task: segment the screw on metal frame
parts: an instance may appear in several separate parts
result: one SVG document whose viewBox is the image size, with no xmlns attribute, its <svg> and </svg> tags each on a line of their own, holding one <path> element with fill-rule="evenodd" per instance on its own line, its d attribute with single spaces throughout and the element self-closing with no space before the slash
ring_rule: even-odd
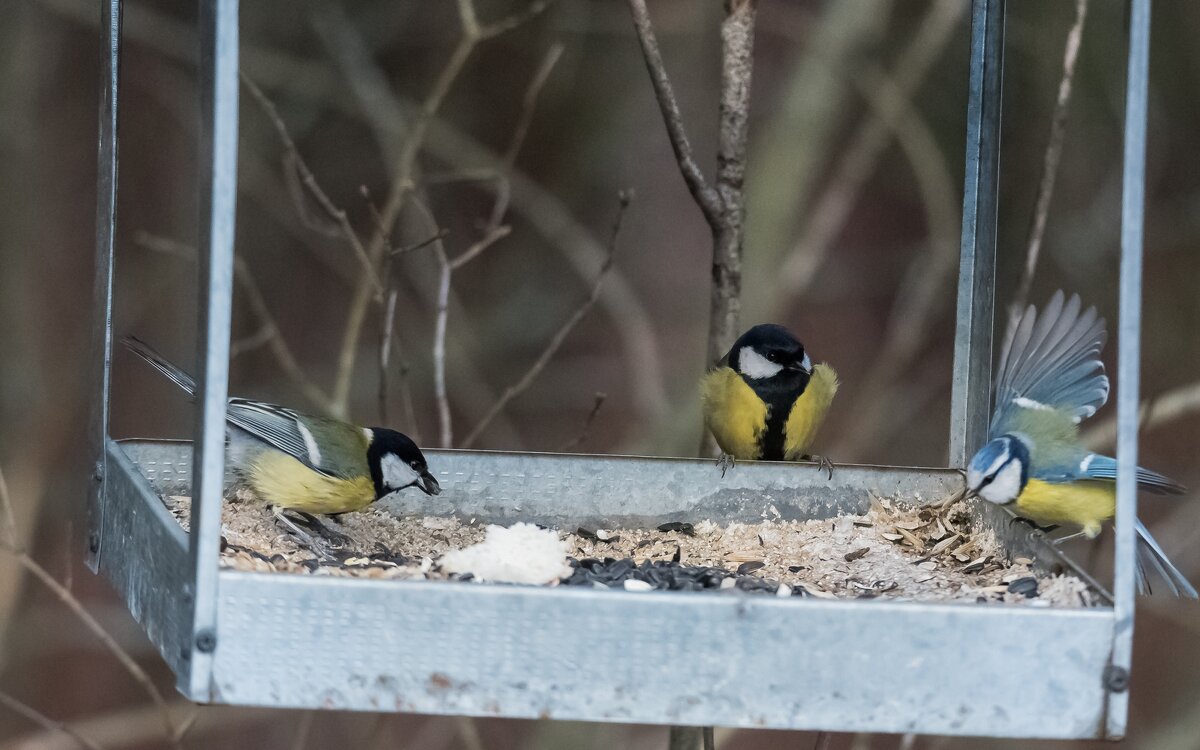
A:
<svg viewBox="0 0 1200 750">
<path fill-rule="evenodd" d="M 190 543 L 194 597 L 189 618 L 194 641 L 206 632 L 216 637 L 219 542 L 223 488 L 225 424 L 231 320 L 237 165 L 238 111 L 238 0 L 202 0 L 200 10 L 201 141 L 200 145 L 201 185 L 199 289 L 199 327 L 197 342 L 198 385 Z M 205 701 L 211 698 L 212 653 L 197 649 L 182 691 L 194 700 Z"/>
<path fill-rule="evenodd" d="M 1110 668 L 1128 673 L 1131 664 L 1136 590 L 1137 542 L 1135 526 L 1137 518 L 1137 486 L 1136 479 L 1139 408 L 1140 320 L 1142 301 L 1142 268 L 1148 92 L 1151 0 L 1132 0 L 1130 20 L 1124 139 L 1117 381 L 1118 458 L 1114 574 L 1114 633 Z M 1123 737 L 1128 711 L 1128 692 L 1110 692 L 1105 733 L 1112 738 Z"/>
</svg>

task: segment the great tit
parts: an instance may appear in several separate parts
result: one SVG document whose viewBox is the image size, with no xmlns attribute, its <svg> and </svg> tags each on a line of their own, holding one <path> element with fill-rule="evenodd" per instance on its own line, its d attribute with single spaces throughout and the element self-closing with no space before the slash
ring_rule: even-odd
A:
<svg viewBox="0 0 1200 750">
<path fill-rule="evenodd" d="M 763 324 L 749 329 L 737 339 L 730 350 L 702 379 L 701 386 L 705 423 L 723 452 L 721 464 L 723 470 L 735 459 L 784 461 L 810 460 L 808 452 L 839 387 L 836 372 L 826 363 L 813 365 L 802 344 L 784 326 Z M 821 464 L 832 472 L 832 464 L 820 458 Z"/>
<path fill-rule="evenodd" d="M 1115 512 L 1116 459 L 1087 451 L 1078 437 L 1078 424 L 1093 415 L 1107 400 L 1110 385 L 1099 356 L 1106 339 L 1105 322 L 1092 306 L 1080 314 L 1081 300 L 1076 294 L 1066 301 L 1061 290 L 1055 294 L 1039 316 L 1033 305 L 1028 307 L 1002 349 L 996 382 L 995 401 L 988 442 L 972 457 L 967 470 L 968 492 L 995 504 L 1011 505 L 1017 514 L 1042 526 L 1069 524 L 1079 526 L 1082 534 L 1093 539 Z M 1139 589 L 1149 591 L 1145 568 L 1153 567 L 1175 595 L 1197 598 L 1197 591 L 1171 562 L 1143 524 L 1137 520 Z M 1137 468 L 1138 488 L 1158 494 L 1182 494 L 1185 488 L 1166 477 L 1143 468 Z"/>
<path fill-rule="evenodd" d="M 299 535 L 307 537 L 278 513 L 282 509 L 299 512 L 324 533 L 330 532 L 310 514 L 336 514 L 360 510 L 386 495 L 413 486 L 432 496 L 441 490 L 417 444 L 402 433 L 384 428 L 364 428 L 332 419 L 304 414 L 281 406 L 239 398 L 229 398 L 227 409 L 227 470 L 234 480 L 248 486 L 262 501 L 276 508 L 277 517 Z M 127 347 L 185 391 L 193 400 L 197 393 L 193 378 L 136 337 L 127 337 L 122 340 Z"/>
</svg>

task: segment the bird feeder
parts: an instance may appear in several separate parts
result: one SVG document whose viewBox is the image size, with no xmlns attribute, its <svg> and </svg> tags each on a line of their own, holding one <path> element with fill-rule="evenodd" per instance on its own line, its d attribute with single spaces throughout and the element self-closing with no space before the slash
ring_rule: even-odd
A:
<svg viewBox="0 0 1200 750">
<path fill-rule="evenodd" d="M 98 184 L 94 412 L 89 431 L 95 478 L 89 498 L 89 564 L 109 579 L 176 676 L 179 692 L 195 702 L 233 705 L 810 730 L 1056 738 L 1119 738 L 1125 732 L 1135 593 L 1136 434 L 1150 1 L 1132 0 L 1126 104 L 1121 252 L 1118 390 L 1119 460 L 1115 572 L 1111 595 L 1097 588 L 1098 606 L 1049 608 L 654 592 L 373 580 L 244 572 L 219 567 L 225 419 L 232 296 L 238 121 L 238 0 L 199 0 L 202 151 L 197 417 L 194 442 L 114 441 L 108 434 L 122 0 L 102 0 L 103 65 Z M 766 498 L 787 518 L 819 518 L 862 510 L 870 492 L 936 499 L 961 489 L 961 469 L 986 434 L 989 417 L 1005 3 L 1001 0 L 972 0 L 966 168 L 948 468 L 841 466 L 830 480 L 810 466 L 749 462 L 720 478 L 709 460 L 430 450 L 430 464 L 445 490 L 438 503 L 488 522 L 534 521 L 549 524 L 653 524 L 685 517 L 726 522 L 756 518 Z M 1009 555 L 1027 556 L 1038 566 L 1080 570 L 1040 535 L 986 502 L 972 509 L 980 525 L 993 530 Z M 190 533 L 185 533 L 159 498 L 167 493 L 191 496 Z"/>
</svg>

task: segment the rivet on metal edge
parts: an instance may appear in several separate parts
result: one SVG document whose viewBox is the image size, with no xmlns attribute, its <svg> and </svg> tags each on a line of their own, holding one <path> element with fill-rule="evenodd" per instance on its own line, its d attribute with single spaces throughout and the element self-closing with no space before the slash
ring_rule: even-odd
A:
<svg viewBox="0 0 1200 750">
<path fill-rule="evenodd" d="M 1118 693 L 1126 691 L 1129 686 L 1129 681 L 1130 677 L 1127 669 L 1123 667 L 1111 664 L 1105 667 L 1103 674 L 1103 684 L 1108 691 Z"/>
<path fill-rule="evenodd" d="M 98 532 L 91 532 L 88 537 L 88 549 L 91 554 L 95 554 L 99 551 L 100 545 L 100 538 Z"/>
<path fill-rule="evenodd" d="M 216 636 L 214 632 L 206 629 L 199 632 L 195 638 L 195 645 L 197 650 L 202 653 L 211 653 L 215 650 L 216 644 Z"/>
<path fill-rule="evenodd" d="M 94 466 L 93 477 L 92 477 L 95 482 L 102 482 L 104 478 L 104 465 L 102 461 L 97 461 Z"/>
</svg>

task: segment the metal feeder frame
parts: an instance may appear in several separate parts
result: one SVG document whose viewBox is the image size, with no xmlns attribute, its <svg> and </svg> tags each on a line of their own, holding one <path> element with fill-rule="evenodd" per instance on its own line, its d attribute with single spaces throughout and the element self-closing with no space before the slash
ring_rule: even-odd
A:
<svg viewBox="0 0 1200 750">
<path fill-rule="evenodd" d="M 122 0 L 101 0 L 103 49 L 98 184 L 93 413 L 88 436 L 95 469 L 89 500 L 89 566 L 108 577 L 176 675 L 179 692 L 197 703 L 810 730 L 1056 738 L 1119 738 L 1125 732 L 1134 612 L 1138 379 L 1150 1 L 1131 0 L 1124 155 L 1117 411 L 1119 464 L 1114 587 L 1104 606 L 1058 609 L 883 601 L 825 600 L 660 592 L 643 593 L 433 582 L 404 582 L 242 572 L 218 568 L 232 287 L 238 122 L 238 0 L 199 0 L 202 151 L 197 427 L 193 442 L 113 441 L 108 434 Z M 865 510 L 868 490 L 936 500 L 962 487 L 959 470 L 843 465 L 830 482 L 810 466 L 744 463 L 722 481 L 707 460 L 458 451 L 429 452 L 445 491 L 433 508 L 424 498 L 406 510 L 453 513 L 490 522 L 597 523 L 612 527 L 697 517 L 757 521 L 768 500 L 787 518 L 819 518 Z M 962 468 L 986 434 L 990 408 L 998 168 L 1005 5 L 1003 0 L 972 0 L 966 175 L 953 376 L 949 466 Z M 1014 553 L 1082 572 L 1041 537 L 986 502 L 974 510 Z M 163 506 L 158 493 L 192 495 L 191 534 L 185 534 Z"/>
</svg>

